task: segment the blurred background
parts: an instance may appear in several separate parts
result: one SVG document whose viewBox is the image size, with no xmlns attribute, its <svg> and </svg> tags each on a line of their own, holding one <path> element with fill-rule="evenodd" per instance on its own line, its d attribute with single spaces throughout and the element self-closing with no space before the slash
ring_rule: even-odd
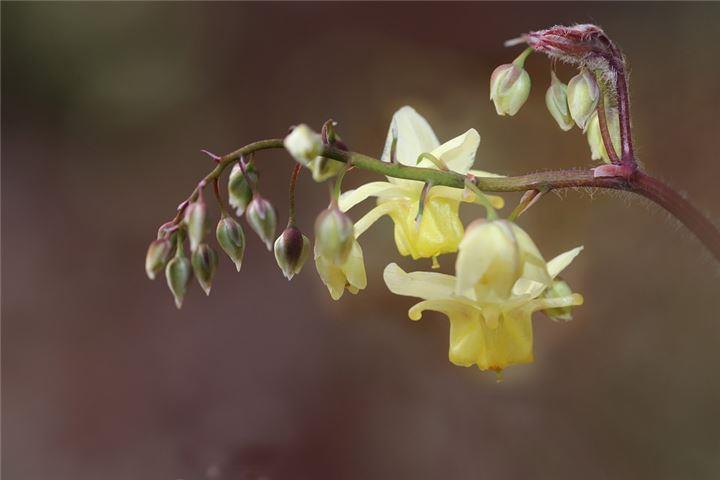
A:
<svg viewBox="0 0 720 480">
<path fill-rule="evenodd" d="M 536 318 L 535 364 L 507 369 L 501 384 L 493 374 L 452 366 L 447 359 L 448 323 L 440 314 L 428 313 L 421 322 L 409 322 L 406 313 L 413 300 L 389 295 L 380 272 L 392 260 L 408 268 L 428 268 L 401 259 L 390 242 L 392 226 L 386 218 L 363 237 L 369 284 L 366 292 L 333 303 L 310 262 L 289 285 L 260 241 L 248 231 L 246 259 L 239 275 L 224 256 L 209 299 L 193 284 L 182 311 L 176 311 L 163 280 L 149 282 L 143 268 L 147 244 L 212 163 L 198 150 L 226 153 L 253 140 L 282 136 L 290 124 L 306 122 L 318 129 L 330 116 L 340 122 L 340 133 L 353 150 L 379 156 L 392 113 L 403 104 L 413 104 L 445 141 L 473 126 L 483 135 L 476 167 L 510 175 L 555 168 L 591 166 L 587 144 L 577 130 L 561 133 L 543 105 L 550 72 L 547 60 L 535 55 L 526 63 L 535 86 L 528 102 L 515 118 L 498 117 L 488 99 L 488 80 L 494 66 L 511 61 L 520 50 L 503 48 L 502 41 L 555 23 L 597 22 L 618 42 L 629 58 L 636 146 L 647 169 L 689 195 L 711 218 L 720 219 L 718 142 L 720 94 L 719 4 L 482 4 L 2 3 L 2 290 L 3 470 L 6 479 L 304 479 L 433 478 L 553 479 L 718 478 L 720 474 L 720 302 L 717 264 L 696 240 L 658 208 L 626 194 L 574 190 L 549 196 L 520 221 L 548 258 L 582 243 L 586 248 L 565 276 L 587 300 L 567 325 Z M 292 164 L 284 151 L 260 154 L 261 187 L 286 219 L 287 183 Z M 307 233 L 328 192 L 303 174 L 298 187 L 299 224 Z M 377 177 L 361 171 L 348 176 L 347 188 Z M 559 65 L 559 76 L 567 82 L 573 70 Z M 482 211 L 465 206 L 467 221 Z M 443 270 L 452 271 L 453 257 L 444 258 Z M 510 209 L 519 196 L 507 195 Z"/>
</svg>

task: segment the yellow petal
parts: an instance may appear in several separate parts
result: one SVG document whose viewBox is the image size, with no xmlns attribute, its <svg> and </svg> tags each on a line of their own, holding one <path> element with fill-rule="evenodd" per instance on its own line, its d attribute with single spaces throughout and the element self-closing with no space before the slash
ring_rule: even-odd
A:
<svg viewBox="0 0 720 480">
<path fill-rule="evenodd" d="M 354 224 L 354 234 L 356 239 L 360 237 L 368 228 L 383 216 L 390 213 L 394 209 L 396 208 L 395 203 L 391 201 L 391 202 L 381 204 L 371 210 Z"/>
<path fill-rule="evenodd" d="M 391 263 L 384 268 L 383 277 L 385 282 L 390 291 L 397 295 L 401 295 L 415 297 L 430 300 L 446 298 L 450 298 L 453 294 L 455 279 L 453 276 L 434 272 L 417 272 L 407 273 L 400 268 L 397 264 Z"/>
<path fill-rule="evenodd" d="M 351 293 L 357 293 L 357 290 L 362 290 L 366 288 L 367 284 L 366 274 L 362 249 L 356 240 L 353 244 L 350 254 L 347 260 L 341 267 L 347 281 L 348 286 L 354 288 L 355 292 L 350 289 Z"/>
<path fill-rule="evenodd" d="M 399 195 L 401 193 L 397 186 L 391 183 L 378 181 L 379 182 L 372 182 L 362 185 L 356 189 L 347 191 L 342 194 L 338 201 L 338 206 L 342 212 L 346 212 L 354 206 L 372 196 L 395 195 Z"/>
<path fill-rule="evenodd" d="M 398 162 L 405 165 L 415 165 L 420 153 L 430 152 L 440 145 L 436 136 L 426 119 L 420 115 L 411 106 L 404 106 L 395 113 L 392 119 L 381 160 L 389 163 L 390 157 L 391 145 L 393 141 L 393 134 L 397 135 L 396 153 Z"/>
<path fill-rule="evenodd" d="M 463 134 L 448 141 L 431 151 L 430 153 L 443 162 L 451 170 L 463 174 L 468 173 L 474 162 L 477 149 L 480 143 L 480 136 L 475 129 L 472 128 Z M 420 165 L 432 168 L 434 165 L 427 160 L 423 160 Z"/>
<path fill-rule="evenodd" d="M 550 276 L 554 278 L 568 266 L 574 259 L 583 249 L 583 245 L 575 248 L 561 254 L 557 256 L 551 260 L 547 263 L 547 269 Z"/>
</svg>

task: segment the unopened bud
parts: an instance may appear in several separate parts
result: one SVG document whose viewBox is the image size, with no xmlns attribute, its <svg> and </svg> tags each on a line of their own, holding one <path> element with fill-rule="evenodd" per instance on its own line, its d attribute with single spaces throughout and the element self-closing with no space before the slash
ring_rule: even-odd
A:
<svg viewBox="0 0 720 480">
<path fill-rule="evenodd" d="M 554 71 L 551 71 L 551 84 L 546 93 L 545 99 L 548 110 L 559 126 L 564 131 L 568 131 L 573 128 L 574 122 L 570 114 L 567 99 L 567 86 L 558 79 Z"/>
<path fill-rule="evenodd" d="M 354 239 L 354 227 L 352 222 L 349 217 L 335 206 L 331 206 L 319 215 L 316 220 L 315 227 L 317 253 L 337 265 L 344 263 L 347 259 L 351 251 Z"/>
<path fill-rule="evenodd" d="M 257 183 L 258 179 L 257 171 L 252 164 L 248 164 L 245 168 L 245 174 L 243 174 L 242 168 L 236 163 L 232 169 L 229 178 L 228 184 L 229 204 L 234 208 L 237 215 L 242 216 L 246 209 L 252 198 L 252 188 L 251 184 Z"/>
<path fill-rule="evenodd" d="M 580 128 L 585 130 L 586 125 L 597 106 L 600 94 L 600 89 L 593 74 L 585 68 L 580 73 L 573 77 L 569 82 L 567 88 L 567 101 L 571 117 Z"/>
<path fill-rule="evenodd" d="M 598 113 L 596 111 L 587 123 L 586 136 L 591 152 L 591 159 L 596 160 L 602 160 L 607 163 L 611 163 L 611 161 L 604 143 L 600 126 Z M 620 147 L 619 119 L 617 109 L 610 108 L 606 110 L 606 120 L 608 131 L 610 134 L 612 144 L 615 152 L 618 154 Z"/>
<path fill-rule="evenodd" d="M 342 162 L 323 157 L 317 157 L 309 163 L 308 168 L 311 170 L 313 179 L 317 182 L 321 182 L 326 180 L 335 176 L 344 168 L 345 164 Z"/>
<path fill-rule="evenodd" d="M 197 249 L 192 254 L 192 265 L 194 273 L 198 281 L 206 295 L 209 295 L 211 289 L 212 281 L 217 268 L 218 260 L 216 252 L 208 245 L 204 243 L 199 245 Z"/>
<path fill-rule="evenodd" d="M 188 205 L 185 212 L 184 221 L 187 227 L 188 239 L 189 237 L 191 251 L 195 251 L 198 245 L 201 243 L 206 232 L 206 206 L 201 197 L 200 199 Z"/>
<path fill-rule="evenodd" d="M 570 296 L 573 293 L 569 285 L 563 280 L 557 279 L 553 281 L 552 285 L 543 292 L 543 298 L 557 298 Z M 556 321 L 561 320 L 567 321 L 572 320 L 572 307 L 562 307 L 560 308 L 553 308 L 544 310 L 542 311 L 552 319 Z"/>
<path fill-rule="evenodd" d="M 263 198 L 259 194 L 255 194 L 247 209 L 246 218 L 251 227 L 255 232 L 265 243 L 268 250 L 272 249 L 272 244 L 276 229 L 277 218 L 275 210 L 271 203 Z"/>
<path fill-rule="evenodd" d="M 147 276 L 152 280 L 154 280 L 156 276 L 166 265 L 172 249 L 172 242 L 167 238 L 160 238 L 153 241 L 149 246 L 146 257 L 145 266 Z"/>
<path fill-rule="evenodd" d="M 528 72 L 523 68 L 524 60 L 527 54 L 523 53 L 512 63 L 499 66 L 493 71 L 490 81 L 490 98 L 494 103 L 498 115 L 508 115 L 512 116 L 516 114 L 526 101 L 529 95 L 531 87 L 531 82 Z"/>
<path fill-rule="evenodd" d="M 228 216 L 224 216 L 219 222 L 216 229 L 216 234 L 217 240 L 223 250 L 235 264 L 237 271 L 240 272 L 245 246 L 245 236 L 242 228 L 240 224 L 232 218 Z"/>
<path fill-rule="evenodd" d="M 291 133 L 286 136 L 283 143 L 287 151 L 300 163 L 307 166 L 310 162 L 322 152 L 323 145 L 321 136 L 305 124 L 301 124 L 293 128 Z"/>
<path fill-rule="evenodd" d="M 287 279 L 291 280 L 295 274 L 300 272 L 310 252 L 310 244 L 308 238 L 297 228 L 292 226 L 285 229 L 276 240 L 274 246 L 275 257 L 278 265 Z"/>
<path fill-rule="evenodd" d="M 167 283 L 170 290 L 174 297 L 176 308 L 181 308 L 192 273 L 192 268 L 190 262 L 180 248 L 173 259 L 169 261 L 165 270 Z"/>
</svg>

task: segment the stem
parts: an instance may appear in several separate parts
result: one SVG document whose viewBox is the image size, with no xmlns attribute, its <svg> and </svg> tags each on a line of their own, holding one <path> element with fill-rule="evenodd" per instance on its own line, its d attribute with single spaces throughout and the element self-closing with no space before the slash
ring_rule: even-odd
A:
<svg viewBox="0 0 720 480">
<path fill-rule="evenodd" d="M 302 164 L 296 163 L 293 169 L 290 180 L 289 195 L 289 217 L 288 221 L 287 228 L 294 227 L 295 225 L 296 211 L 296 207 L 295 196 L 297 179 L 301 170 Z"/>
<path fill-rule="evenodd" d="M 629 95 L 625 70 L 623 65 L 614 65 L 616 70 L 616 90 L 618 97 L 618 111 L 619 117 L 622 152 L 621 164 L 637 169 L 636 161 L 634 156 L 631 131 Z M 611 64 L 618 62 L 611 62 Z"/>
<path fill-rule="evenodd" d="M 213 179 L 213 190 L 218 204 L 221 211 L 221 217 L 223 218 L 229 215 L 228 211 L 223 201 L 219 188 L 219 178 L 217 177 Z"/>
<path fill-rule="evenodd" d="M 598 85 L 601 85 L 601 90 L 597 110 L 599 124 L 604 146 L 610 160 L 612 164 L 620 164 L 620 161 L 615 150 L 610 133 L 608 128 L 607 121 L 605 103 L 605 93 L 599 78 L 598 79 Z M 598 77 L 597 72 L 595 77 Z"/>
</svg>

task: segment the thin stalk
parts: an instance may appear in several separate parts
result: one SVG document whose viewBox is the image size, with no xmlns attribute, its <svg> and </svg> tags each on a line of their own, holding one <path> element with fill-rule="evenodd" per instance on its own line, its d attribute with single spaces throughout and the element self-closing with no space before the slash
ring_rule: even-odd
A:
<svg viewBox="0 0 720 480">
<path fill-rule="evenodd" d="M 294 167 L 290 178 L 289 197 L 289 217 L 288 221 L 287 228 L 293 227 L 295 226 L 296 212 L 296 202 L 295 198 L 296 188 L 297 179 L 301 170 L 302 166 L 297 162 Z"/>
</svg>

